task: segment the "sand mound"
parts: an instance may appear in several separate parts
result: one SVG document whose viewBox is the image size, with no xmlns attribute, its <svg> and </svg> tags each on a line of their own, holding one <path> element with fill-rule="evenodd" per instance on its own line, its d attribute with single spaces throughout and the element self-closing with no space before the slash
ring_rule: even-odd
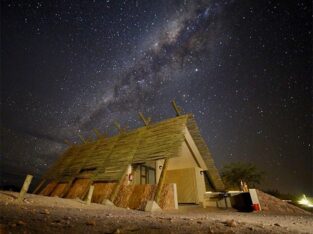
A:
<svg viewBox="0 0 313 234">
<path fill-rule="evenodd" d="M 276 213 L 293 214 L 297 214 L 301 215 L 305 214 L 309 214 L 311 213 L 300 208 L 279 199 L 273 196 L 263 192 L 259 190 L 257 190 L 257 192 L 261 207 L 263 211 L 267 212 L 267 211 Z"/>
</svg>

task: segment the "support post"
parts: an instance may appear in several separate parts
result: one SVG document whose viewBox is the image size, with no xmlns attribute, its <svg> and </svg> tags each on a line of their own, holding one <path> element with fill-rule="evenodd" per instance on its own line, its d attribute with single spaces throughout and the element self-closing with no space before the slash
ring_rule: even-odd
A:
<svg viewBox="0 0 313 234">
<path fill-rule="evenodd" d="M 168 159 L 165 159 L 162 169 L 162 170 L 158 183 L 156 192 L 154 198 L 154 202 L 155 200 L 158 204 L 160 200 L 160 198 L 161 192 L 164 184 L 166 172 L 168 164 Z"/>
<path fill-rule="evenodd" d="M 126 175 L 128 174 L 128 170 L 129 166 L 131 166 L 131 164 L 127 166 L 127 167 L 124 173 L 123 174 L 123 175 L 118 182 L 113 191 L 111 194 L 110 198 L 111 202 L 115 203 L 114 202 L 114 201 L 117 195 L 120 190 L 121 187 L 125 180 Z M 137 138 L 137 147 L 134 147 L 134 151 L 131 153 L 134 155 L 136 151 L 135 151 L 137 148 L 140 141 L 138 139 L 140 139 L 140 137 Z M 117 123 L 118 125 L 115 126 L 119 127 L 121 126 Z M 148 124 L 146 125 L 148 125 L 150 121 L 146 123 Z M 143 132 L 139 133 L 139 134 L 143 134 L 141 133 Z"/>
<path fill-rule="evenodd" d="M 163 164 L 162 171 L 158 182 L 156 191 L 154 195 L 153 200 L 147 201 L 146 208 L 145 206 L 145 211 L 153 212 L 154 211 L 162 211 L 162 210 L 159 205 L 161 194 L 163 187 L 165 179 L 165 176 L 167 168 L 168 163 L 168 159 L 165 159 L 164 163 Z"/>
<path fill-rule="evenodd" d="M 120 188 L 124 182 L 125 178 L 128 173 L 128 165 L 127 168 L 123 174 L 123 176 L 122 176 L 112 192 L 110 196 L 110 201 L 114 203 L 114 201 L 116 198 L 120 189 Z"/>
<path fill-rule="evenodd" d="M 91 202 L 94 189 L 94 185 L 90 185 L 87 197 L 86 204 L 89 205 L 90 205 Z"/>
<path fill-rule="evenodd" d="M 18 201 L 23 201 L 24 197 L 28 190 L 28 189 L 33 177 L 32 175 L 27 175 L 23 185 L 21 189 L 18 197 Z"/>
</svg>

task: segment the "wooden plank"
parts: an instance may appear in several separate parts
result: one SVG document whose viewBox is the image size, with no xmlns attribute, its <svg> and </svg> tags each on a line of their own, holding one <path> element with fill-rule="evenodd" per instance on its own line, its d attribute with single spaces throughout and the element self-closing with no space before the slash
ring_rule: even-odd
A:
<svg viewBox="0 0 313 234">
<path fill-rule="evenodd" d="M 58 183 L 55 181 L 51 181 L 53 182 L 48 183 L 44 189 L 39 193 L 39 195 L 48 196 L 49 196 L 54 189 L 57 185 Z"/>
<path fill-rule="evenodd" d="M 63 194 L 67 185 L 67 183 L 58 183 L 56 187 L 53 190 L 50 195 L 52 197 L 56 197 L 54 196 L 61 197 L 62 197 Z"/>
<path fill-rule="evenodd" d="M 175 209 L 174 189 L 174 188 L 173 184 L 164 184 L 162 191 L 160 195 L 159 203 L 158 204 L 162 210 L 171 210 Z"/>
<path fill-rule="evenodd" d="M 42 179 L 33 192 L 33 194 L 37 194 L 40 190 L 46 181 L 45 179 Z"/>
<path fill-rule="evenodd" d="M 144 209 L 146 205 L 147 201 L 152 200 L 156 189 L 156 185 L 144 184 L 140 185 L 130 185 L 134 187 L 133 191 L 130 197 L 129 196 L 128 204 L 127 206 L 131 209 L 144 210 Z"/>
<path fill-rule="evenodd" d="M 64 190 L 62 195 L 59 196 L 64 197 L 65 197 L 70 189 L 72 185 L 74 180 L 76 179 L 74 178 L 69 178 L 67 182 L 67 184 Z"/>
<path fill-rule="evenodd" d="M 162 166 L 162 171 L 158 182 L 156 192 L 154 197 L 154 201 L 156 201 L 158 203 L 160 199 L 161 192 L 163 188 L 163 185 L 165 181 L 166 172 L 168 164 L 168 160 L 167 157 L 164 161 L 163 168 Z"/>
<path fill-rule="evenodd" d="M 126 169 L 123 174 L 121 178 L 117 184 L 114 188 L 110 197 L 110 200 L 114 203 L 115 200 L 119 192 L 120 192 L 121 186 L 126 185 L 127 185 L 128 179 L 128 174 L 127 176 L 128 171 L 128 167 L 127 165 Z"/>
<path fill-rule="evenodd" d="M 144 209 L 148 200 L 152 200 L 154 196 L 157 186 L 155 185 L 146 184 L 144 185 L 123 185 L 120 187 L 120 191 L 117 195 L 115 201 L 115 205 L 119 207 L 141 210 L 145 210 Z M 95 203 L 102 203 L 104 199 L 108 199 L 116 183 L 97 182 L 93 184 L 94 186 L 94 190 L 93 195 L 91 201 Z M 174 192 L 172 183 L 171 185 L 164 184 L 162 191 L 160 194 L 160 200 L 161 208 L 165 210 L 175 209 Z"/>
<path fill-rule="evenodd" d="M 122 185 L 120 188 L 119 192 L 116 197 L 114 201 L 114 204 L 119 207 L 127 208 L 128 206 L 129 197 L 130 197 L 133 191 L 134 187 L 135 186 L 127 185 Z"/>
<path fill-rule="evenodd" d="M 76 179 L 73 183 L 66 196 L 66 198 L 70 198 L 73 199 L 78 198 L 83 200 L 87 193 L 90 185 L 91 184 L 91 180 L 89 179 Z"/>
<path fill-rule="evenodd" d="M 97 182 L 95 183 L 94 184 L 94 190 L 92 198 L 92 202 L 97 203 L 102 203 L 104 199 L 109 199 L 110 195 L 112 192 L 114 188 L 115 185 L 116 187 L 116 183 L 109 183 L 101 182 Z"/>
</svg>

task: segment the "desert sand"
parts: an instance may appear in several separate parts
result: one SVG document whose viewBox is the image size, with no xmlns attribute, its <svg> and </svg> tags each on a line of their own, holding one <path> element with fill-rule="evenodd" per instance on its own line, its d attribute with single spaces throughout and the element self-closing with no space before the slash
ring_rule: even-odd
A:
<svg viewBox="0 0 313 234">
<path fill-rule="evenodd" d="M 270 212 L 262 212 L 242 213 L 232 209 L 227 210 L 208 208 L 205 209 L 195 205 L 190 205 L 180 206 L 179 210 L 162 212 L 148 212 L 119 208 L 106 205 L 94 204 L 87 205 L 82 200 L 76 200 L 64 199 L 56 197 L 47 197 L 30 194 L 26 194 L 25 198 L 22 202 L 18 202 L 16 198 L 19 193 L 4 191 L 0 191 L 0 233 L 313 233 L 313 215 L 309 214 L 295 214 L 289 215 Z"/>
</svg>

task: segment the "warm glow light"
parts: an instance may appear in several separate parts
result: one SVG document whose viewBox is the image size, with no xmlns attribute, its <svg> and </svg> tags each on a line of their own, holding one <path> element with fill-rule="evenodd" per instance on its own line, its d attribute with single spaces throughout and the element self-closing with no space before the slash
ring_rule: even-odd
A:
<svg viewBox="0 0 313 234">
<path fill-rule="evenodd" d="M 305 195 L 303 195 L 303 198 L 298 201 L 298 204 L 303 205 L 309 207 L 313 207 L 312 201 L 311 203 L 308 199 L 307 199 Z"/>
</svg>

